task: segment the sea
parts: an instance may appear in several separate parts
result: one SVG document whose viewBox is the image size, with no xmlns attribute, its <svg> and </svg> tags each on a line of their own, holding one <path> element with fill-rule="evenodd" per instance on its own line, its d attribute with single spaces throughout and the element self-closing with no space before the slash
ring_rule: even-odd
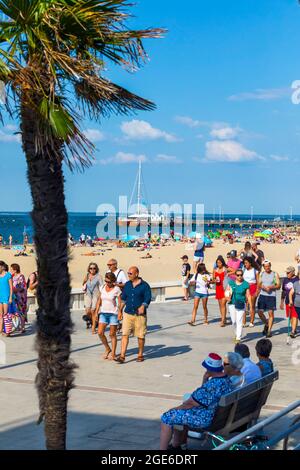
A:
<svg viewBox="0 0 300 470">
<path fill-rule="evenodd" d="M 93 213 L 84 213 L 70 212 L 68 215 L 68 230 L 75 240 L 78 240 L 81 234 L 89 235 L 93 238 L 97 237 L 102 238 L 119 238 L 127 233 L 127 227 L 121 227 L 114 221 L 117 219 L 109 216 L 100 216 Z M 213 222 L 214 218 L 212 214 L 206 214 L 204 217 L 204 231 L 221 229 L 224 230 L 232 228 L 242 233 L 256 230 L 264 226 L 266 222 L 270 225 L 278 223 L 278 217 L 268 214 L 253 215 L 252 220 L 249 215 L 241 214 L 233 214 L 223 215 L 221 220 L 217 219 Z M 30 213 L 22 212 L 0 212 L 0 234 L 6 244 L 10 235 L 13 237 L 13 244 L 22 244 L 26 235 L 31 243 L 33 240 L 33 228 Z M 151 227 L 151 233 L 166 233 L 172 229 L 177 233 L 187 234 L 190 232 L 197 231 L 200 222 L 196 220 L 196 216 L 192 216 L 190 221 L 187 222 L 188 225 L 178 224 L 172 225 L 172 221 L 168 228 L 161 226 Z M 148 228 L 144 226 L 133 229 L 138 235 L 139 231 L 141 238 L 147 232 Z M 280 221 L 291 223 L 290 215 L 280 215 Z M 294 215 L 292 219 L 295 224 L 300 225 L 300 215 Z M 253 222 L 252 227 L 250 225 L 251 220 Z"/>
</svg>

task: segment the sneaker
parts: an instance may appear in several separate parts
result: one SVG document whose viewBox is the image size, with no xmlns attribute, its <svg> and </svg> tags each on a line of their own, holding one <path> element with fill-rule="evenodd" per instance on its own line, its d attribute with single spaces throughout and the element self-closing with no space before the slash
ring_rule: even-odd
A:
<svg viewBox="0 0 300 470">
<path fill-rule="evenodd" d="M 291 332 L 289 336 L 293 339 L 296 338 L 297 335 L 296 332 Z"/>
<path fill-rule="evenodd" d="M 241 343 L 241 339 L 236 338 L 235 340 L 235 344 L 237 344 Z"/>
<path fill-rule="evenodd" d="M 268 327 L 269 326 L 265 325 L 263 331 L 262 330 L 262 335 L 266 335 L 268 332 Z"/>
<path fill-rule="evenodd" d="M 250 328 L 253 328 L 254 327 L 254 323 L 250 322 L 249 325 Z"/>
</svg>

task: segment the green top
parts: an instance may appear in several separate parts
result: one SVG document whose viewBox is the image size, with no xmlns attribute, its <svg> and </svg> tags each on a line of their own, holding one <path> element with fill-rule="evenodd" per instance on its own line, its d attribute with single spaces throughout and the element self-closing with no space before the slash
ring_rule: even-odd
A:
<svg viewBox="0 0 300 470">
<path fill-rule="evenodd" d="M 246 301 L 246 292 L 249 287 L 250 287 L 248 282 L 244 281 L 240 284 L 236 284 L 236 282 L 232 280 L 229 280 L 229 284 L 232 290 L 232 294 L 231 301 L 228 303 L 238 306 L 244 306 L 244 305 Z"/>
</svg>

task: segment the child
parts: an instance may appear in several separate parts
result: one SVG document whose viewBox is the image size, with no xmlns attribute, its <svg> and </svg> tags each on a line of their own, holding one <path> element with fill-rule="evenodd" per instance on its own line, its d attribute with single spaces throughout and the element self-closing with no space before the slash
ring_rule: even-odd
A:
<svg viewBox="0 0 300 470">
<path fill-rule="evenodd" d="M 262 339 L 257 342 L 255 347 L 257 356 L 259 360 L 257 364 L 261 370 L 262 376 L 262 377 L 267 375 L 273 372 L 274 368 L 273 363 L 269 356 L 270 356 L 272 349 L 272 342 L 268 339 Z"/>
<path fill-rule="evenodd" d="M 182 267 L 182 284 L 184 295 L 183 300 L 186 301 L 189 299 L 189 282 L 191 270 L 191 266 L 188 262 L 188 256 L 185 255 L 181 257 L 181 258 L 183 262 Z"/>
</svg>

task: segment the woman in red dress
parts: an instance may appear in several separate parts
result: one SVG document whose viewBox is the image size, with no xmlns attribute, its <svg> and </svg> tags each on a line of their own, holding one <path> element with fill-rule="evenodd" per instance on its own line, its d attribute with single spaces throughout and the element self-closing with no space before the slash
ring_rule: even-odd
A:
<svg viewBox="0 0 300 470">
<path fill-rule="evenodd" d="M 223 257 L 219 255 L 214 266 L 216 266 L 213 272 L 213 279 L 216 286 L 216 299 L 218 300 L 221 317 L 220 327 L 226 327 L 226 306 L 227 300 L 225 296 L 225 287 L 224 283 L 226 282 L 225 280 L 227 273 L 227 266 Z"/>
</svg>

